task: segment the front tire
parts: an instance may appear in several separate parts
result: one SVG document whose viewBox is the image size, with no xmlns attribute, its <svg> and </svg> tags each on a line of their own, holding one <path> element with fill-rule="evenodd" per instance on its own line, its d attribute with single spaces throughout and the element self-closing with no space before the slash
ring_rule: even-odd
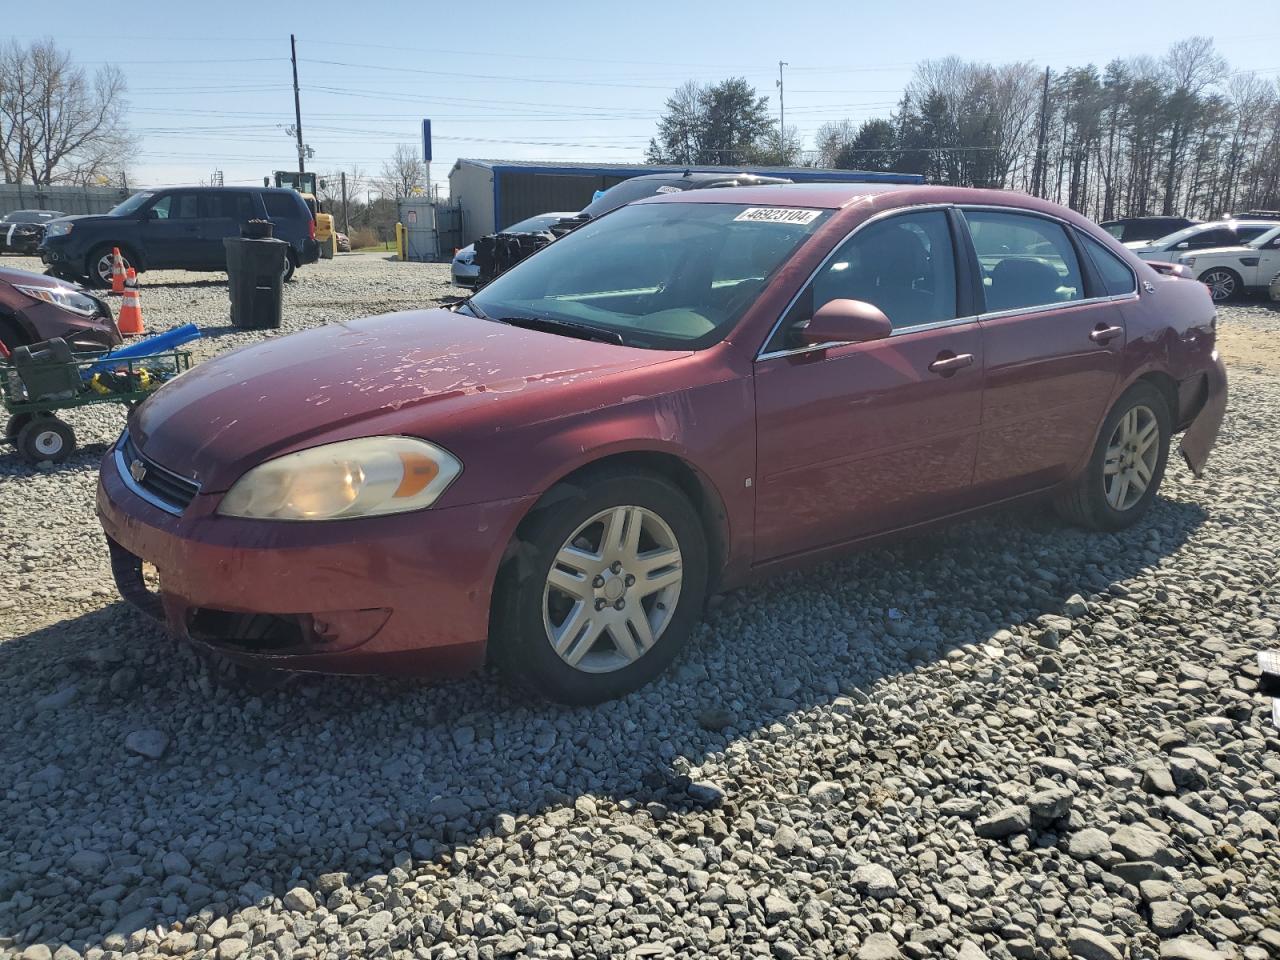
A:
<svg viewBox="0 0 1280 960">
<path fill-rule="evenodd" d="M 1202 273 L 1197 279 L 1208 287 L 1212 300 L 1216 303 L 1228 301 L 1239 294 L 1243 287 L 1243 281 L 1239 274 L 1229 268 L 1221 267 L 1215 267 Z"/>
<path fill-rule="evenodd" d="M 490 646 L 495 661 L 508 678 L 544 697 L 570 704 L 593 704 L 623 696 L 643 686 L 664 670 L 690 638 L 703 610 L 708 573 L 707 543 L 699 516 L 681 490 L 657 475 L 609 470 L 554 488 L 520 529 L 515 554 L 500 576 Z"/>
<path fill-rule="evenodd" d="M 111 288 L 113 257 L 113 245 L 108 244 L 95 247 L 86 258 L 85 267 L 85 273 L 88 286 L 98 289 L 107 289 Z M 131 260 L 129 252 L 121 247 L 121 253 L 126 272 L 131 267 L 137 268 L 137 264 Z"/>
<path fill-rule="evenodd" d="M 1116 402 L 1104 422 L 1093 452 L 1084 470 L 1057 502 L 1057 510 L 1068 521 L 1094 530 L 1115 531 L 1128 527 L 1139 520 L 1149 508 L 1157 493 L 1165 471 L 1172 432 L 1172 417 L 1164 397 L 1154 385 L 1141 380 L 1128 389 Z"/>
</svg>

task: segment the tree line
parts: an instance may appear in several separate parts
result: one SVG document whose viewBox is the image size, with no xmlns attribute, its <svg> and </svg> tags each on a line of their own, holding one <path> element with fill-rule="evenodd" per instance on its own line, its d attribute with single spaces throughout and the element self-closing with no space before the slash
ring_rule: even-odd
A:
<svg viewBox="0 0 1280 960">
<path fill-rule="evenodd" d="M 950 57 L 918 63 L 892 115 L 855 124 L 847 120 L 822 125 L 812 150 L 803 151 L 793 130 L 783 139 L 768 116 L 768 101 L 740 79 L 707 86 L 688 83 L 669 99 L 648 152 L 651 162 L 741 165 L 767 162 L 922 174 L 931 183 L 1012 189 L 1055 200 L 1098 220 L 1127 215 L 1178 214 L 1207 219 L 1248 209 L 1280 209 L 1280 78 L 1268 81 L 1254 73 L 1233 71 L 1208 38 L 1192 37 L 1174 44 L 1164 56 L 1115 59 L 1101 69 L 1091 64 L 1053 73 L 1026 62 L 996 65 Z"/>
</svg>

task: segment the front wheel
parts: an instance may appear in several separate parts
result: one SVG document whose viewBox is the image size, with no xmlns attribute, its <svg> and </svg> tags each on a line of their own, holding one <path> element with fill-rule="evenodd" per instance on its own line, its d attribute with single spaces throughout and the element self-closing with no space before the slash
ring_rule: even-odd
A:
<svg viewBox="0 0 1280 960">
<path fill-rule="evenodd" d="M 1139 382 L 1130 387 L 1117 401 L 1104 422 L 1089 462 L 1072 486 L 1057 502 L 1058 511 L 1071 522 L 1097 530 L 1114 531 L 1133 525 L 1148 510 L 1159 488 L 1166 467 L 1172 432 L 1172 418 L 1164 397 L 1151 383 Z"/>
<path fill-rule="evenodd" d="M 85 271 L 88 286 L 99 289 L 107 289 L 111 287 L 114 258 L 112 245 L 100 245 L 91 252 L 87 258 Z M 137 267 L 131 261 L 128 253 L 122 248 L 121 252 L 126 274 L 130 267 Z"/>
<path fill-rule="evenodd" d="M 1243 284 L 1240 276 L 1232 270 L 1224 267 L 1218 267 L 1206 271 L 1199 276 L 1199 281 L 1208 287 L 1213 302 L 1223 302 L 1231 299 L 1240 292 Z"/>
<path fill-rule="evenodd" d="M 656 475 L 603 472 L 579 484 L 565 484 L 548 494 L 547 503 L 532 515 L 518 536 L 520 548 L 500 579 L 491 645 L 494 657 L 507 676 L 543 696 L 569 704 L 592 704 L 622 696 L 640 687 L 662 672 L 686 643 L 700 618 L 705 598 L 708 561 L 706 540 L 698 514 L 680 490 Z"/>
</svg>

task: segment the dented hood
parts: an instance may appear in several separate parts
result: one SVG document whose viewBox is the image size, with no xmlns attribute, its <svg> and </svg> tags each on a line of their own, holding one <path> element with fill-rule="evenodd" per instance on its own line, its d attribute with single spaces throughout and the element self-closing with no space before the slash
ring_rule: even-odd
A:
<svg viewBox="0 0 1280 960">
<path fill-rule="evenodd" d="M 572 338 L 498 324 L 441 309 L 391 314 L 323 326 L 236 350 L 201 363 L 146 400 L 130 419 L 130 436 L 147 457 L 200 483 L 205 492 L 223 491 L 248 468 L 291 450 L 351 437 L 393 432 L 429 436 L 434 426 L 472 404 L 491 404 L 501 395 L 515 397 L 659 363 L 673 354 Z"/>
</svg>

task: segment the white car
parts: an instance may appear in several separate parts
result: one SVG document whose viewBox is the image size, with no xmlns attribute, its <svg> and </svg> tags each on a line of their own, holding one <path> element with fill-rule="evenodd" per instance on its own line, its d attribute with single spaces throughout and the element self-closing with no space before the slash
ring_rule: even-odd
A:
<svg viewBox="0 0 1280 960">
<path fill-rule="evenodd" d="M 1208 223 L 1197 224 L 1148 242 L 1130 242 L 1123 244 L 1143 260 L 1175 263 L 1182 254 L 1202 249 L 1238 246 L 1259 236 L 1277 225 L 1275 220 L 1222 220 Z"/>
<path fill-rule="evenodd" d="M 1224 301 L 1244 291 L 1266 291 L 1280 268 L 1280 224 L 1272 222 L 1270 229 L 1244 244 L 1201 250 L 1179 255 L 1177 262 L 1187 267 L 1209 289 L 1214 301 Z"/>
<path fill-rule="evenodd" d="M 456 251 L 451 266 L 453 285 L 469 288 L 475 287 L 480 270 L 474 261 L 475 250 L 473 243 Z M 511 225 L 500 232 L 509 233 L 523 233 L 540 231 L 563 219 L 577 216 L 577 211 L 548 213 L 537 215 Z"/>
</svg>

